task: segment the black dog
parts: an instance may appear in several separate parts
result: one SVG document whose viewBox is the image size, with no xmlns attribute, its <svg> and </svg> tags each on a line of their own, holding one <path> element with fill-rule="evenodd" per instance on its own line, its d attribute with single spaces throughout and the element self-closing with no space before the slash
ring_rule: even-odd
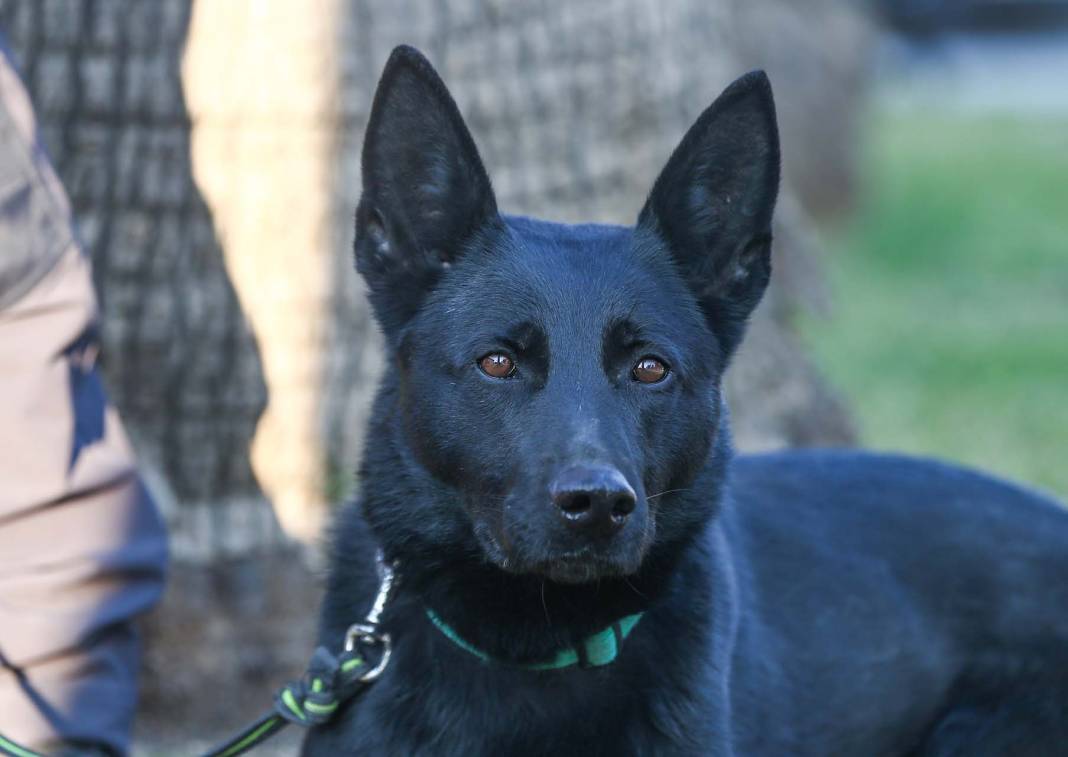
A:
<svg viewBox="0 0 1068 757">
<path fill-rule="evenodd" d="M 400 588 L 383 621 L 394 640 L 393 660 L 376 687 L 307 739 L 306 752 L 315 755 L 1000 755 L 1068 754 L 1068 514 L 1053 502 L 999 481 L 933 462 L 846 452 L 809 452 L 733 458 L 721 386 L 723 373 L 770 278 L 770 225 L 779 179 L 779 146 L 771 89 L 763 73 L 750 73 L 732 84 L 692 126 L 656 182 L 635 227 L 569 226 L 499 215 L 486 172 L 454 102 L 426 59 L 410 48 L 398 48 L 388 62 L 375 98 L 363 154 L 364 193 L 357 212 L 356 258 L 387 341 L 388 359 L 362 466 L 362 499 L 340 516 L 322 626 L 322 643 L 337 649 L 348 625 L 364 616 L 376 589 L 372 558 L 377 547 L 399 564 Z"/>
</svg>

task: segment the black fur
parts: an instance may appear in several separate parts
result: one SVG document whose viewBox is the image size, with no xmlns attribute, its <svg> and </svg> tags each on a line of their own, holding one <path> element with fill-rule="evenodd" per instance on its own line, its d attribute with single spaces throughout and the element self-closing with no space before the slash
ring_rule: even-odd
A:
<svg viewBox="0 0 1068 757">
<path fill-rule="evenodd" d="M 934 462 L 848 452 L 806 452 L 734 458 L 720 389 L 723 373 L 770 276 L 770 225 L 780 171 L 771 87 L 762 72 L 740 78 L 703 114 L 670 158 L 634 228 L 569 226 L 499 215 L 488 178 L 458 110 L 431 66 L 411 48 L 398 48 L 385 68 L 366 138 L 355 253 L 389 346 L 389 361 L 375 404 L 361 474 L 363 496 L 339 516 L 322 623 L 322 643 L 337 648 L 347 626 L 364 616 L 376 588 L 372 557 L 377 546 L 400 564 L 401 586 L 384 619 L 396 647 L 388 671 L 364 698 L 308 737 L 305 753 L 389 755 L 970 755 L 1068 754 L 1068 515 L 1057 504 L 999 481 Z M 550 498 L 549 487 L 563 469 L 588 463 L 623 474 L 637 505 L 614 537 L 592 539 L 570 527 Z M 629 613 L 646 611 L 615 662 L 602 668 L 533 672 L 483 662 L 452 644 L 426 618 L 430 607 L 468 640 L 505 663 L 543 660 Z M 661 360 L 670 371 L 660 383 L 639 384 L 630 368 L 647 355 Z M 493 378 L 478 370 L 480 357 L 507 354 L 518 368 L 512 378 Z"/>
</svg>

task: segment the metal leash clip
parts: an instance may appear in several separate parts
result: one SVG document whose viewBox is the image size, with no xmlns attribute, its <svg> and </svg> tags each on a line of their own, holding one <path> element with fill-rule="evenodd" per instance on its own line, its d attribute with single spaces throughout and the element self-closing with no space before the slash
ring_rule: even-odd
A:
<svg viewBox="0 0 1068 757">
<path fill-rule="evenodd" d="M 381 551 L 376 551 L 376 567 L 380 582 L 378 591 L 372 608 L 363 621 L 352 624 L 346 631 L 344 643 L 345 652 L 353 652 L 358 643 L 381 647 L 381 657 L 377 665 L 362 675 L 359 680 L 363 682 L 373 682 L 383 673 L 389 662 L 391 654 L 391 638 L 389 634 L 379 630 L 380 617 L 391 596 L 395 583 L 395 573 L 394 566 L 386 562 Z"/>
</svg>

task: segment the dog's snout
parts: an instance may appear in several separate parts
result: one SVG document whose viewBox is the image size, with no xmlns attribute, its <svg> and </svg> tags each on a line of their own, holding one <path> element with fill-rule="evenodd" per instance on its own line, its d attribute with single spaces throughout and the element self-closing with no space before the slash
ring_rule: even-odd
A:
<svg viewBox="0 0 1068 757">
<path fill-rule="evenodd" d="M 609 536 L 620 530 L 636 507 L 636 495 L 622 474 L 614 468 L 603 466 L 581 466 L 567 469 L 559 475 L 549 488 L 552 499 L 560 515 L 570 528 L 594 535 Z"/>
</svg>

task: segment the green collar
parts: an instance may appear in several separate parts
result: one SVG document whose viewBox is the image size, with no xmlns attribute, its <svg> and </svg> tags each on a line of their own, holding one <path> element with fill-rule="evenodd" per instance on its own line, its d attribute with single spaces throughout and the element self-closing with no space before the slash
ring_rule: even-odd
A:
<svg viewBox="0 0 1068 757">
<path fill-rule="evenodd" d="M 641 618 L 642 613 L 625 616 L 616 622 L 584 639 L 578 646 L 565 648 L 558 651 L 554 657 L 544 662 L 511 664 L 495 660 L 486 653 L 465 640 L 432 610 L 427 608 L 427 614 L 432 623 L 453 643 L 486 663 L 495 662 L 527 670 L 541 671 L 562 669 L 578 665 L 582 667 L 597 667 L 606 665 L 614 661 L 620 653 L 623 641 L 630 633 Z"/>
</svg>

